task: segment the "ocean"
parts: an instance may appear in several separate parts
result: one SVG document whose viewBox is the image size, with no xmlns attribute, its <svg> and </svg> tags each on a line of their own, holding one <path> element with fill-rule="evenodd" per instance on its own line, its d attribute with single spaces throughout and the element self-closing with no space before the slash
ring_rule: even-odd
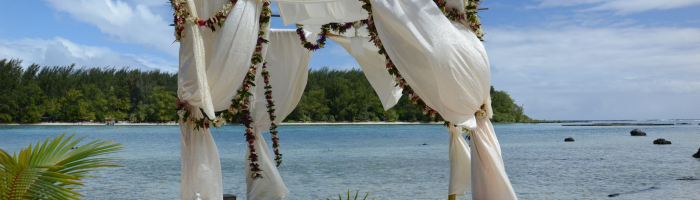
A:
<svg viewBox="0 0 700 200">
<path fill-rule="evenodd" d="M 700 180 L 675 180 L 687 176 L 700 177 L 700 159 L 691 157 L 700 147 L 700 120 L 663 121 L 669 123 L 688 122 L 692 125 L 656 126 L 611 126 L 607 127 L 567 126 L 560 124 L 495 124 L 495 130 L 501 145 L 506 171 L 517 195 L 521 199 L 700 199 Z M 348 190 L 379 199 L 446 199 L 449 174 L 448 147 L 448 133 L 442 125 L 337 125 L 301 126 L 279 126 L 280 143 L 284 161 L 279 171 L 290 192 L 284 199 L 316 199 L 337 198 L 338 194 L 346 195 Z M 79 136 L 89 135 L 84 142 L 102 138 L 124 144 L 124 151 L 112 155 L 124 158 L 116 163 L 123 166 L 94 172 L 98 178 L 87 178 L 85 186 L 80 191 L 89 199 L 179 199 L 180 177 L 179 126 L 0 126 L 0 148 L 11 153 L 38 141 L 65 133 L 75 133 Z M 244 159 L 246 150 L 242 126 L 229 125 L 219 129 L 211 129 L 220 153 L 223 177 L 224 191 L 245 200 Z M 632 137 L 629 133 L 634 127 L 646 132 L 647 136 Z M 659 137 L 671 141 L 672 145 L 653 145 L 652 141 Z M 573 137 L 576 142 L 564 142 L 565 137 Z M 457 199 L 472 199 L 468 194 Z M 264 134 L 270 147 L 269 134 Z M 621 195 L 614 197 L 607 196 L 617 193 Z"/>
</svg>

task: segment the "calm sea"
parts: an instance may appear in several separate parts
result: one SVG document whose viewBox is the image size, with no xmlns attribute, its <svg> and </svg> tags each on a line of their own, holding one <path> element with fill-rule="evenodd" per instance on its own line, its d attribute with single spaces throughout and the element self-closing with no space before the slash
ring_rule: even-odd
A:
<svg viewBox="0 0 700 200">
<path fill-rule="evenodd" d="M 519 199 L 606 199 L 610 193 L 623 193 L 613 199 L 700 199 L 700 181 L 683 181 L 676 178 L 689 176 L 700 177 L 700 159 L 690 157 L 700 148 L 700 121 L 690 121 L 692 125 L 644 127 L 566 127 L 559 124 L 497 124 L 495 129 L 501 145 L 506 170 Z M 440 125 L 349 125 L 345 126 L 283 126 L 279 128 L 284 162 L 279 170 L 290 192 L 285 199 L 321 199 L 332 198 L 349 190 L 358 190 L 378 199 L 446 199 L 449 173 L 448 152 L 448 132 Z M 30 143 L 66 132 L 89 136 L 86 141 L 102 138 L 124 143 L 125 150 L 115 155 L 124 158 L 117 163 L 124 167 L 95 172 L 97 179 L 87 178 L 83 191 L 87 199 L 179 199 L 180 177 L 179 127 L 175 126 L 0 126 L 0 148 L 10 152 L 26 147 Z M 236 195 L 245 200 L 245 184 L 243 170 L 245 147 L 242 126 L 226 126 L 221 129 L 211 129 L 220 153 L 223 173 L 224 192 Z M 634 128 L 639 128 L 648 133 L 647 137 L 633 137 L 628 133 Z M 673 145 L 653 145 L 652 140 L 662 138 L 672 141 Z M 565 137 L 574 137 L 575 142 L 564 142 Z M 470 199 L 469 195 L 458 199 Z"/>
</svg>

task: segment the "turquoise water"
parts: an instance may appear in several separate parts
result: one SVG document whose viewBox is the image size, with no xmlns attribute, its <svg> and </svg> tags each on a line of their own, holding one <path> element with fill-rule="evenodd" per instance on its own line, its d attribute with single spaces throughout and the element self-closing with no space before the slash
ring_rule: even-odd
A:
<svg viewBox="0 0 700 200">
<path fill-rule="evenodd" d="M 700 177 L 700 159 L 690 157 L 700 148 L 700 121 L 691 121 L 694 125 L 685 125 L 650 127 L 564 127 L 559 124 L 497 124 L 495 129 L 501 145 L 506 170 L 519 199 L 602 199 L 613 193 L 624 193 L 611 199 L 700 199 L 700 181 L 683 181 L 675 179 L 686 176 Z M 333 198 L 349 189 L 370 192 L 370 196 L 379 199 L 446 199 L 449 172 L 448 153 L 448 132 L 440 125 L 349 125 L 345 126 L 283 126 L 279 128 L 284 162 L 279 170 L 290 192 L 285 199 L 320 199 Z M 124 167 L 95 172 L 97 179 L 86 178 L 86 187 L 82 190 L 88 199 L 178 199 L 180 185 L 179 130 L 178 126 L 0 126 L 0 148 L 10 152 L 26 147 L 29 143 L 65 132 L 88 136 L 87 141 L 102 138 L 124 143 L 125 150 L 115 155 L 124 158 L 117 163 Z M 223 173 L 224 191 L 245 199 L 243 127 L 239 126 L 226 126 L 221 129 L 212 129 L 212 134 L 216 141 L 220 152 Z M 647 137 L 631 137 L 628 132 L 634 128 L 639 128 L 648 133 Z M 672 145 L 653 145 L 652 140 L 662 138 L 672 141 Z M 576 141 L 572 143 L 562 142 L 567 137 L 573 137 Z M 651 187 L 658 188 L 626 194 Z M 469 195 L 457 199 L 469 199 Z"/>
</svg>

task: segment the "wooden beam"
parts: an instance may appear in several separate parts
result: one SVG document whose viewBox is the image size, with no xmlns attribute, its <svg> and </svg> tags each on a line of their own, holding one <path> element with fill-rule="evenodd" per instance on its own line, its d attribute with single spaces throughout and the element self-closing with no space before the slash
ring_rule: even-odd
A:
<svg viewBox="0 0 700 200">
<path fill-rule="evenodd" d="M 456 194 L 452 194 L 448 196 L 448 200 L 456 200 Z"/>
</svg>

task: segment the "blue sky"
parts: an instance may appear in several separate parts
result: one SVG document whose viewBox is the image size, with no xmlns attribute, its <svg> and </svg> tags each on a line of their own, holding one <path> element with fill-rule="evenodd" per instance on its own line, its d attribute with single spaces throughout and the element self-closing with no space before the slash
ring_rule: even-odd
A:
<svg viewBox="0 0 700 200">
<path fill-rule="evenodd" d="M 539 119 L 700 119 L 700 0 L 486 0 L 480 5 L 490 9 L 480 13 L 485 31 L 485 44 L 491 62 L 492 83 L 497 89 L 508 91 L 518 104 L 524 105 L 526 115 Z M 96 67 L 112 66 L 162 70 L 176 73 L 178 44 L 173 42 L 170 6 L 162 0 L 24 0 L 4 4 L 0 9 L 1 24 L 0 33 L 0 58 L 20 58 L 27 65 L 33 63 L 51 66 L 75 63 L 79 66 Z M 324 66 L 337 69 L 348 69 L 359 66 L 339 45 L 329 44 L 326 48 L 315 52 L 309 67 L 316 68 Z M 274 18 L 272 28 L 283 28 L 281 20 Z"/>
</svg>

